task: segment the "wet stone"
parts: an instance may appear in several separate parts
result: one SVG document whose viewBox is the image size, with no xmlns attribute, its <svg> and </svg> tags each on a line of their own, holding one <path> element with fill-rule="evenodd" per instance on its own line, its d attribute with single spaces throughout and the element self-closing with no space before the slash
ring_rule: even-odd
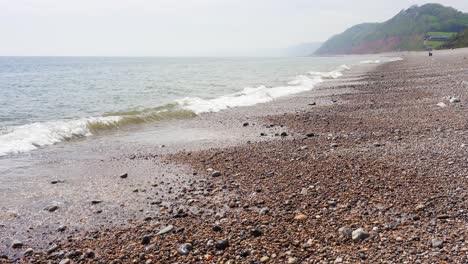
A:
<svg viewBox="0 0 468 264">
<path fill-rule="evenodd" d="M 186 243 L 179 246 L 179 248 L 177 250 L 178 253 L 182 255 L 188 255 L 189 253 L 193 248 L 192 244 L 188 243 Z"/>
<path fill-rule="evenodd" d="M 217 171 L 213 171 L 211 174 L 212 177 L 220 177 L 221 176 L 221 172 Z"/>
<path fill-rule="evenodd" d="M 12 248 L 17 249 L 17 248 L 21 248 L 23 247 L 23 243 L 22 242 L 18 240 L 14 240 L 12 244 Z"/>
<path fill-rule="evenodd" d="M 54 212 L 60 208 L 56 205 L 53 205 L 49 206 L 43 209 L 49 212 Z"/>
</svg>

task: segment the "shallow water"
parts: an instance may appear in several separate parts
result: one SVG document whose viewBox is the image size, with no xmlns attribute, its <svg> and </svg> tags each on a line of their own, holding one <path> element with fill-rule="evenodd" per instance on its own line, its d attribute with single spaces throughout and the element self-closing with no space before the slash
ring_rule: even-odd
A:
<svg viewBox="0 0 468 264">
<path fill-rule="evenodd" d="M 205 112 L 217 112 L 231 107 L 246 106 L 268 102 L 281 97 L 310 90 L 325 79 L 339 77 L 350 67 L 362 63 L 378 63 L 387 59 L 376 56 L 352 56 L 346 57 L 260 58 L 178 58 L 44 57 L 0 57 L 0 156 L 26 152 L 72 139 L 89 137 L 105 131 L 119 129 L 125 126 L 171 119 L 186 119 Z"/>
</svg>

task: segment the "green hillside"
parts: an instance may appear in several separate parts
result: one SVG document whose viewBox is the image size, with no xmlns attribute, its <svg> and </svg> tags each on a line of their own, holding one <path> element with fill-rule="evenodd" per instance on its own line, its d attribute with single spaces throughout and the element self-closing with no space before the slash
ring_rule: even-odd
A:
<svg viewBox="0 0 468 264">
<path fill-rule="evenodd" d="M 435 36 L 445 36 L 462 31 L 468 27 L 468 14 L 460 12 L 453 8 L 443 6 L 439 4 L 428 4 L 421 6 L 413 6 L 409 9 L 403 10 L 394 17 L 387 21 L 382 23 L 367 23 L 354 26 L 342 33 L 331 38 L 323 44 L 321 48 L 316 51 L 316 54 L 352 54 L 373 53 L 402 50 L 420 50 L 425 48 L 424 41 L 425 36 L 430 32 Z"/>
<path fill-rule="evenodd" d="M 459 33 L 450 40 L 446 45 L 442 45 L 441 48 L 459 48 L 468 47 L 468 29 L 463 30 L 465 31 Z"/>
</svg>

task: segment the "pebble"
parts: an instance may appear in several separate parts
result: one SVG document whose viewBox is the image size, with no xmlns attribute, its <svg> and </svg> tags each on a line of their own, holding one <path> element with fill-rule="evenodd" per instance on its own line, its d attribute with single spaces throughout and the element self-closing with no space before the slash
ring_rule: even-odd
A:
<svg viewBox="0 0 468 264">
<path fill-rule="evenodd" d="M 282 137 L 287 137 L 288 135 L 288 133 L 287 132 L 283 132 L 279 135 Z"/>
<path fill-rule="evenodd" d="M 52 182 L 51 180 L 51 184 L 56 185 L 54 184 L 63 183 L 65 182 L 62 180 L 53 180 Z"/>
<path fill-rule="evenodd" d="M 151 236 L 147 235 L 146 235 L 142 237 L 141 243 L 142 245 L 146 245 L 150 244 L 151 240 Z"/>
<path fill-rule="evenodd" d="M 123 179 L 127 178 L 128 177 L 128 173 L 123 173 L 125 174 L 121 174 L 119 177 Z"/>
<path fill-rule="evenodd" d="M 217 171 L 213 171 L 211 174 L 212 177 L 220 177 L 221 176 L 221 172 Z"/>
<path fill-rule="evenodd" d="M 433 240 L 432 238 L 431 245 L 434 248 L 442 248 L 443 246 L 443 241 L 439 239 L 435 238 Z"/>
<path fill-rule="evenodd" d="M 240 255 L 242 258 L 245 258 L 249 256 L 250 255 L 250 251 L 247 250 L 243 250 Z"/>
<path fill-rule="evenodd" d="M 262 232 L 258 229 L 252 229 L 250 232 L 251 236 L 256 237 L 258 237 L 262 235 L 264 233 Z"/>
<path fill-rule="evenodd" d="M 34 251 L 32 248 L 30 248 L 26 249 L 27 250 L 23 253 L 26 257 L 27 256 L 33 255 Z"/>
<path fill-rule="evenodd" d="M 21 248 L 23 247 L 23 243 L 22 242 L 18 240 L 14 240 L 12 244 L 12 248 L 17 249 L 17 248 Z"/>
<path fill-rule="evenodd" d="M 269 261 L 271 259 L 267 256 L 263 256 L 260 260 L 261 263 L 265 263 Z"/>
<path fill-rule="evenodd" d="M 266 215 L 270 213 L 270 209 L 267 207 L 265 207 L 261 209 L 260 212 L 261 215 Z"/>
<path fill-rule="evenodd" d="M 331 146 L 329 147 L 333 148 L 337 148 L 339 145 L 337 143 L 333 143 L 329 145 Z"/>
<path fill-rule="evenodd" d="M 307 220 L 308 217 L 307 216 L 303 214 L 298 214 L 300 215 L 296 215 L 294 218 L 295 220 L 302 221 Z"/>
<path fill-rule="evenodd" d="M 341 257 L 337 257 L 334 262 L 335 263 L 342 263 L 343 262 L 343 258 Z"/>
<path fill-rule="evenodd" d="M 443 108 L 447 107 L 447 105 L 445 103 L 441 102 L 437 104 L 438 107 Z"/>
<path fill-rule="evenodd" d="M 43 209 L 50 212 L 54 212 L 60 208 L 56 205 L 53 205 L 49 206 Z"/>
<path fill-rule="evenodd" d="M 289 257 L 287 261 L 288 264 L 293 264 L 297 263 L 297 259 L 293 257 Z"/>
<path fill-rule="evenodd" d="M 456 97 L 451 97 L 449 101 L 451 103 L 459 103 L 460 101 L 460 99 Z"/>
<path fill-rule="evenodd" d="M 188 243 L 186 243 L 179 246 L 179 248 L 177 250 L 178 253 L 182 255 L 188 255 L 189 253 L 193 248 L 192 244 Z"/>
<path fill-rule="evenodd" d="M 59 232 L 64 232 L 67 228 L 67 226 L 62 226 L 64 225 L 60 226 L 59 226 L 57 230 Z"/>
<path fill-rule="evenodd" d="M 223 250 L 227 248 L 228 246 L 229 248 L 229 242 L 226 240 L 217 240 L 215 244 L 215 248 L 219 250 Z"/>
<path fill-rule="evenodd" d="M 216 224 L 213 228 L 213 231 L 217 232 L 221 232 L 223 230 L 221 226 L 217 225 Z"/>
<path fill-rule="evenodd" d="M 92 204 L 94 205 L 99 204 L 103 202 L 102 200 L 92 200 L 91 203 Z"/>
<path fill-rule="evenodd" d="M 421 204 L 423 203 L 419 204 L 415 207 L 416 212 L 417 211 L 419 211 L 425 209 L 426 205 L 425 207 L 425 204 Z"/>
<path fill-rule="evenodd" d="M 71 262 L 71 260 L 67 258 L 68 259 L 64 259 L 59 262 L 59 264 L 70 264 Z"/>
<path fill-rule="evenodd" d="M 163 228 L 156 234 L 161 235 L 171 232 L 174 228 L 174 226 L 172 225 L 168 225 L 170 226 L 167 226 Z"/>
<path fill-rule="evenodd" d="M 88 258 L 94 258 L 95 256 L 95 252 L 91 249 L 87 249 L 85 252 L 85 256 Z"/>
<path fill-rule="evenodd" d="M 310 138 L 315 136 L 315 134 L 313 133 L 312 133 L 305 134 L 307 135 L 305 136 Z"/>
<path fill-rule="evenodd" d="M 348 238 L 352 236 L 352 231 L 353 233 L 352 229 L 351 229 L 347 227 L 342 227 L 338 229 L 338 232 L 344 237 Z"/>
<path fill-rule="evenodd" d="M 52 246 L 48 248 L 46 252 L 48 253 L 46 254 L 50 254 L 56 251 L 59 247 L 58 245 L 52 245 Z"/>
<path fill-rule="evenodd" d="M 249 126 L 249 123 L 247 122 L 245 123 L 243 123 L 244 128 L 245 127 Z"/>
<path fill-rule="evenodd" d="M 358 228 L 352 232 L 352 240 L 355 241 L 360 241 L 365 239 L 369 237 L 370 236 L 369 233 L 365 232 L 364 229 L 360 228 Z"/>
</svg>

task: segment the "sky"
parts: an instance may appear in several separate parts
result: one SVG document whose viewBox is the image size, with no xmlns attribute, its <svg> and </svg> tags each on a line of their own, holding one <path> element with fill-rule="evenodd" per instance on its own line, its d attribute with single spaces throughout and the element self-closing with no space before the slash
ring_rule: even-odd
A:
<svg viewBox="0 0 468 264">
<path fill-rule="evenodd" d="M 0 0 L 0 56 L 237 56 L 248 56 L 270 50 L 275 50 L 306 42 L 321 42 L 355 24 L 366 22 L 382 22 L 414 4 L 424 4 L 428 1 L 410 0 L 222 0 Z M 468 12 L 468 0 L 440 0 L 439 3 Z"/>
</svg>

